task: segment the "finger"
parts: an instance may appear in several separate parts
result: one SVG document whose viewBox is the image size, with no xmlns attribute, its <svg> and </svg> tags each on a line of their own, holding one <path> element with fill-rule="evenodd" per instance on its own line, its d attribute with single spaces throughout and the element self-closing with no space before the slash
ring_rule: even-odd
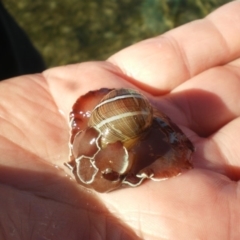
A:
<svg viewBox="0 0 240 240">
<path fill-rule="evenodd" d="M 199 147 L 198 156 L 203 160 L 202 163 L 206 167 L 214 168 L 217 171 L 223 173 L 233 180 L 238 181 L 240 180 L 240 160 L 239 162 L 240 156 L 239 140 L 240 130 L 240 118 L 237 118 L 227 124 L 218 131 L 213 135 L 206 141 L 201 142 L 198 147 Z"/>
<path fill-rule="evenodd" d="M 225 64 L 230 61 L 234 60 L 240 56 L 240 24 L 239 26 L 240 18 L 239 12 L 240 10 L 240 1 L 234 1 L 222 7 L 214 12 L 204 19 L 187 24 L 158 37 L 146 40 L 127 48 L 112 56 L 109 61 L 119 67 L 123 73 L 130 77 L 132 82 L 142 87 L 148 86 L 154 89 L 148 89 L 154 93 L 163 93 L 171 90 L 183 82 L 203 71 L 212 67 Z"/>
<path fill-rule="evenodd" d="M 203 137 L 208 137 L 230 121 L 240 116 L 240 104 L 239 100 L 240 92 L 240 61 L 235 61 L 234 65 L 228 65 L 211 69 L 203 73 L 198 75 L 191 80 L 184 83 L 172 91 L 170 95 L 164 96 L 163 101 L 158 101 L 159 108 L 173 119 L 176 119 L 178 124 L 187 126 Z"/>
</svg>

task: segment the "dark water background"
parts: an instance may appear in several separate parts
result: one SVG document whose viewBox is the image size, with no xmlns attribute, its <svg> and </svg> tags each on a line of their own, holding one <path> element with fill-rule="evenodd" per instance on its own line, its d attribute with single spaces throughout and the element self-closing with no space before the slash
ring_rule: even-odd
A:
<svg viewBox="0 0 240 240">
<path fill-rule="evenodd" d="M 123 48 L 141 40 L 158 35 L 168 30 L 193 20 L 202 18 L 210 12 L 222 5 L 231 1 L 223 0 L 46 0 L 3 0 L 4 5 L 20 25 L 27 33 L 32 41 L 44 58 L 47 67 L 92 60 L 104 60 L 112 54 Z"/>
</svg>

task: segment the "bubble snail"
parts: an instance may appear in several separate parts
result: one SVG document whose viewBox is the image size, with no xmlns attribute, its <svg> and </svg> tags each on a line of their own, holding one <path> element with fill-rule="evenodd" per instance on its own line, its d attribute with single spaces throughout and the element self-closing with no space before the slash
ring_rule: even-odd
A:
<svg viewBox="0 0 240 240">
<path fill-rule="evenodd" d="M 91 91 L 77 99 L 70 114 L 70 123 L 71 133 L 69 145 L 70 149 L 70 161 L 65 164 L 73 173 L 78 183 L 85 187 L 92 189 L 98 192 L 107 192 L 124 187 L 135 187 L 143 183 L 144 179 L 161 180 L 180 174 L 183 169 L 192 169 L 191 157 L 194 150 L 194 146 L 177 125 L 172 122 L 169 117 L 152 107 L 148 99 L 136 90 L 123 88 L 119 89 L 108 89 L 104 88 L 95 91 Z"/>
</svg>

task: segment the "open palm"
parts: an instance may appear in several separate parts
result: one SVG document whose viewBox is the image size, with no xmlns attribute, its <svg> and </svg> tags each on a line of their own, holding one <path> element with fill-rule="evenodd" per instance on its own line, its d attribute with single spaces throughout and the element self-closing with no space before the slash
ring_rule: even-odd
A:
<svg viewBox="0 0 240 240">
<path fill-rule="evenodd" d="M 91 62 L 55 68 L 46 71 L 42 74 L 24 76 L 4 81 L 0 85 L 0 239 L 52 239 L 64 239 L 68 240 L 83 239 L 231 239 L 240 239 L 240 187 L 238 181 L 240 177 L 240 147 L 239 143 L 240 127 L 240 106 L 239 102 L 240 90 L 240 2 L 236 1 L 224 6 L 203 20 L 193 22 L 169 32 L 161 36 L 138 43 L 114 55 L 107 62 Z M 97 89 L 103 87 L 115 88 L 122 87 L 140 88 L 148 94 L 151 100 L 179 126 L 192 141 L 196 148 L 193 158 L 194 169 L 174 178 L 159 182 L 147 181 L 139 187 L 120 190 L 105 194 L 100 194 L 84 189 L 66 174 L 63 165 L 68 159 L 68 115 L 72 105 L 79 96 L 90 90 Z"/>
</svg>

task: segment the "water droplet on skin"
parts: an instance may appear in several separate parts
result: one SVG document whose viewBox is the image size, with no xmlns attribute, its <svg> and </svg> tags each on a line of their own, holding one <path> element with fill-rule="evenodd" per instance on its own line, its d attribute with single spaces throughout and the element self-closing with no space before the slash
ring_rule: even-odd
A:
<svg viewBox="0 0 240 240">
<path fill-rule="evenodd" d="M 59 113 L 63 116 L 66 116 L 65 112 L 63 110 L 59 109 L 58 108 Z"/>
</svg>

